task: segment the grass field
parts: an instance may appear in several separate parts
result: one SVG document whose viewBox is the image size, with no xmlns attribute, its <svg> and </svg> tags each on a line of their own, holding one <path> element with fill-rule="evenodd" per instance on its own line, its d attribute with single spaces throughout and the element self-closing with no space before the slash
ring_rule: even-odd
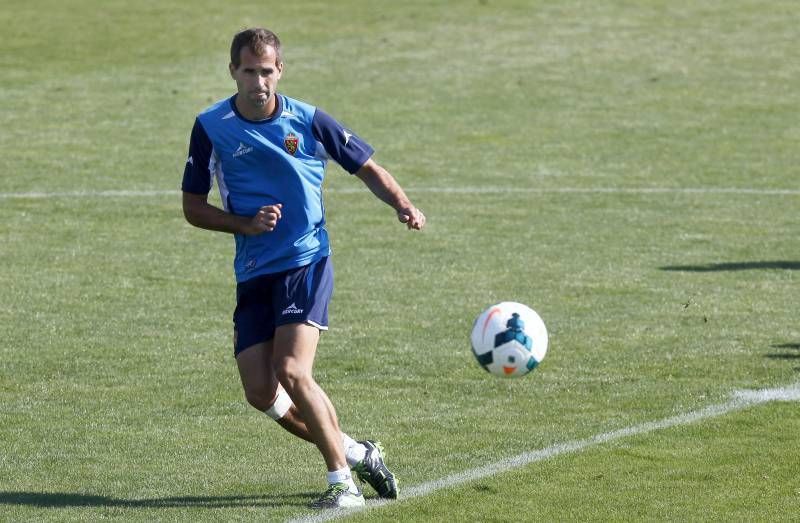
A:
<svg viewBox="0 0 800 523">
<path fill-rule="evenodd" d="M 337 279 L 329 332 L 322 339 L 316 370 L 348 434 L 381 439 L 407 497 L 348 516 L 351 520 L 386 521 L 664 520 L 797 521 L 800 513 L 800 404 L 800 301 L 800 59 L 800 11 L 794 0 L 573 1 L 234 2 L 6 1 L 0 13 L 0 372 L 0 521 L 252 521 L 316 520 L 306 505 L 324 488 L 323 464 L 315 449 L 294 439 L 244 403 L 230 345 L 234 294 L 232 237 L 191 228 L 182 218 L 179 189 L 190 130 L 196 113 L 235 88 L 226 71 L 231 34 L 249 25 L 266 25 L 282 36 L 286 65 L 280 91 L 324 108 L 376 146 L 376 159 L 394 173 L 429 219 L 427 230 L 410 235 L 357 180 L 332 163 L 326 181 L 326 205 Z M 550 331 L 550 352 L 536 373 L 518 381 L 492 378 L 473 361 L 468 339 L 472 321 L 484 307 L 504 299 L 525 302 L 540 312 Z M 778 389 L 778 400 L 725 409 L 736 390 Z M 514 467 L 508 459 L 538 450 L 542 458 Z M 500 464 L 491 475 L 469 474 Z M 676 418 L 661 428 L 636 429 Z"/>
</svg>

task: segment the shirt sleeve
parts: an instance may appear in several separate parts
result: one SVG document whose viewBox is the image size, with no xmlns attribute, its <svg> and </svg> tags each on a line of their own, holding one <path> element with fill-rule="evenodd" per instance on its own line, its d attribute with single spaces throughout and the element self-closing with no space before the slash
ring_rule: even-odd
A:
<svg viewBox="0 0 800 523">
<path fill-rule="evenodd" d="M 374 149 L 366 142 L 343 126 L 332 117 L 320 109 L 316 109 L 312 123 L 312 131 L 316 140 L 322 143 L 328 155 L 347 171 L 352 174 L 358 171 L 374 153 Z"/>
<path fill-rule="evenodd" d="M 213 151 L 213 146 L 199 119 L 196 119 L 191 133 L 189 148 L 189 154 L 185 166 L 182 184 L 182 191 L 195 194 L 208 194 L 212 185 L 212 175 L 210 167 Z"/>
</svg>

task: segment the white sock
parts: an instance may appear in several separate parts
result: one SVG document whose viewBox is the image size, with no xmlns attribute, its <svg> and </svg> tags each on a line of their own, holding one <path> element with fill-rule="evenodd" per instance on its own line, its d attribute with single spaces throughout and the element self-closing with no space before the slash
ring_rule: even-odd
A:
<svg viewBox="0 0 800 523">
<path fill-rule="evenodd" d="M 354 440 L 348 435 L 341 431 L 343 444 L 347 464 L 352 467 L 365 458 L 366 451 L 366 447 Z"/>
<path fill-rule="evenodd" d="M 348 485 L 350 492 L 354 493 L 358 493 L 359 491 L 353 480 L 349 467 L 345 467 L 335 471 L 327 471 L 327 478 L 328 484 L 339 483 L 344 483 Z"/>
</svg>

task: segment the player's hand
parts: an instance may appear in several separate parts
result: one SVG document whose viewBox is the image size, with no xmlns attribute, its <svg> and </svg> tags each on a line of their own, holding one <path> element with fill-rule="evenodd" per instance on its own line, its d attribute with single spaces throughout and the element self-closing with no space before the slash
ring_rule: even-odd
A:
<svg viewBox="0 0 800 523">
<path fill-rule="evenodd" d="M 256 215 L 251 218 L 249 225 L 247 234 L 254 235 L 260 234 L 264 232 L 270 232 L 274 230 L 282 215 L 281 212 L 282 204 L 275 204 L 261 207 Z"/>
<path fill-rule="evenodd" d="M 425 226 L 426 218 L 422 211 L 413 206 L 409 206 L 398 211 L 397 214 L 398 218 L 401 223 L 405 223 L 409 230 L 420 230 Z"/>
</svg>

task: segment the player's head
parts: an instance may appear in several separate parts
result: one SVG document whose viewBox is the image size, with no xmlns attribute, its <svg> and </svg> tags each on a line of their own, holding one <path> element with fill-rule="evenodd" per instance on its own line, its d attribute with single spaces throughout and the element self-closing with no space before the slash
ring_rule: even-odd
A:
<svg viewBox="0 0 800 523">
<path fill-rule="evenodd" d="M 250 28 L 239 32 L 233 38 L 230 51 L 231 63 L 237 69 L 241 64 L 241 54 L 243 49 L 246 48 L 253 54 L 257 56 L 263 56 L 269 52 L 267 48 L 271 47 L 274 51 L 276 58 L 275 65 L 282 64 L 281 49 L 281 44 L 277 35 L 271 31 L 263 28 Z"/>
<path fill-rule="evenodd" d="M 231 76 L 236 82 L 238 90 L 236 106 L 248 117 L 260 119 L 269 117 L 276 106 L 275 94 L 277 90 L 277 84 L 282 75 L 283 65 L 280 54 L 280 42 L 277 36 L 272 32 L 262 28 L 252 28 L 240 32 L 235 35 L 231 47 L 231 60 L 229 67 Z"/>
</svg>

